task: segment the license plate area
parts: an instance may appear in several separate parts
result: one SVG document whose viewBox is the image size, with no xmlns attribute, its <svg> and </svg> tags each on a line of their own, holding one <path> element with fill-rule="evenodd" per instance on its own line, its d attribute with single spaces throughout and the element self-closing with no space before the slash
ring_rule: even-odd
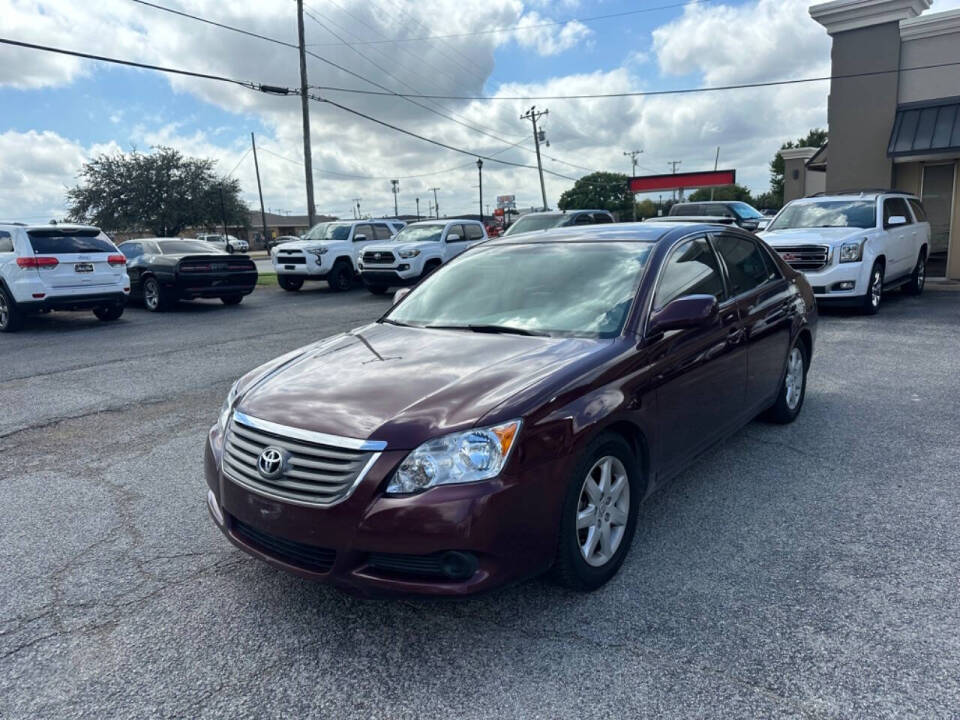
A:
<svg viewBox="0 0 960 720">
<path fill-rule="evenodd" d="M 293 265 L 285 265 L 284 268 L 286 270 L 295 270 L 297 266 Z"/>
<path fill-rule="evenodd" d="M 92 263 L 75 263 L 74 268 L 75 272 L 80 273 L 91 273 L 94 271 L 94 267 Z"/>
</svg>

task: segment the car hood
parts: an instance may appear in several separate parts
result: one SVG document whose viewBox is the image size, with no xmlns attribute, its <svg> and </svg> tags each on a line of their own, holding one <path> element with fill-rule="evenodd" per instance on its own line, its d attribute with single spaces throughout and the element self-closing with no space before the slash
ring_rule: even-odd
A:
<svg viewBox="0 0 960 720">
<path fill-rule="evenodd" d="M 865 228 L 837 227 L 833 228 L 792 228 L 780 230 L 758 232 L 758 236 L 773 247 L 782 246 L 790 246 L 802 244 L 835 244 L 854 236 L 861 236 L 870 230 Z"/>
<path fill-rule="evenodd" d="M 402 250 L 418 249 L 422 251 L 438 246 L 436 241 L 417 241 L 415 242 L 397 242 L 366 245 L 363 249 L 364 252 L 391 252 L 396 253 Z"/>
<path fill-rule="evenodd" d="M 302 349 L 299 355 L 278 364 L 242 389 L 237 409 L 248 415 L 284 425 L 346 437 L 383 440 L 394 449 L 411 449 L 431 437 L 472 426 L 490 411 L 528 387 L 610 345 L 609 341 L 566 338 L 545 338 L 451 330 L 431 330 L 383 324 L 373 324 Z"/>
<path fill-rule="evenodd" d="M 301 249 L 299 250 L 312 249 L 333 245 L 343 242 L 332 240 L 297 240 L 293 241 L 286 241 L 274 247 L 277 249 Z"/>
</svg>

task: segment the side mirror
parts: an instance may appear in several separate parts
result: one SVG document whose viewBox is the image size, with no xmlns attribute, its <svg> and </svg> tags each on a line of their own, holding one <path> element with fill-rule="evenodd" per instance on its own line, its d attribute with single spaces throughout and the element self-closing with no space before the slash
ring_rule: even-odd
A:
<svg viewBox="0 0 960 720">
<path fill-rule="evenodd" d="M 403 288 L 396 291 L 393 298 L 393 305 L 396 305 L 402 300 L 410 293 L 411 289 L 409 288 Z"/>
<path fill-rule="evenodd" d="M 755 231 L 759 226 L 759 222 L 755 220 L 748 220 L 742 222 L 741 227 L 746 230 L 751 231 Z"/>
<path fill-rule="evenodd" d="M 905 216 L 899 215 L 901 216 L 892 216 L 888 219 L 887 224 L 888 228 L 889 227 L 907 224 L 907 220 Z"/>
<path fill-rule="evenodd" d="M 648 328 L 650 334 L 673 330 L 684 329 L 706 326 L 714 321 L 718 314 L 718 301 L 713 295 L 698 294 L 679 297 L 651 316 Z"/>
<path fill-rule="evenodd" d="M 446 240 L 448 242 L 455 242 L 460 241 L 461 238 L 459 234 L 453 233 L 447 235 Z"/>
<path fill-rule="evenodd" d="M 364 234 L 359 234 L 354 236 L 353 241 L 356 242 L 363 242 L 367 240 L 367 236 Z"/>
</svg>

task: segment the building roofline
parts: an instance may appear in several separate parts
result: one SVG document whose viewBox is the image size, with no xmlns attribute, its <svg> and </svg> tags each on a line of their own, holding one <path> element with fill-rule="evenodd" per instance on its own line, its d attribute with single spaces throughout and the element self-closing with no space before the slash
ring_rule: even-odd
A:
<svg viewBox="0 0 960 720">
<path fill-rule="evenodd" d="M 901 39 L 905 41 L 914 40 L 950 34 L 960 33 L 960 9 L 945 11 L 901 20 L 899 25 Z"/>
<path fill-rule="evenodd" d="M 815 21 L 824 26 L 830 35 L 841 32 L 914 18 L 930 7 L 931 0 L 832 0 L 809 7 L 809 14 Z"/>
</svg>

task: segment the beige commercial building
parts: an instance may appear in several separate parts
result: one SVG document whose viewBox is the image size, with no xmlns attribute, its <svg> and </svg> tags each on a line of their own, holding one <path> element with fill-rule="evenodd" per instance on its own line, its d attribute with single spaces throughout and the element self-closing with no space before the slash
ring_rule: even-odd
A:
<svg viewBox="0 0 960 720">
<path fill-rule="evenodd" d="M 785 198 L 800 197 L 822 190 L 833 192 L 855 189 L 897 188 L 920 195 L 928 213 L 932 232 L 928 274 L 960 279 L 960 62 L 960 10 L 926 14 L 931 0 L 835 0 L 810 6 L 810 15 L 832 36 L 832 78 L 828 106 L 829 144 L 822 148 L 798 148 L 785 152 Z"/>
</svg>

